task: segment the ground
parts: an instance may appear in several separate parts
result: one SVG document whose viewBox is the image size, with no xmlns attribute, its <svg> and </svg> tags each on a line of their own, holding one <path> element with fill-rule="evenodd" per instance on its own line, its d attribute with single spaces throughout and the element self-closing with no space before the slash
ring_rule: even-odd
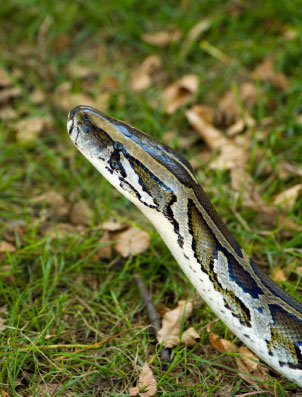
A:
<svg viewBox="0 0 302 397">
<path fill-rule="evenodd" d="M 209 324 L 217 318 L 196 294 L 156 232 L 142 215 L 104 180 L 71 144 L 66 129 L 67 113 L 77 104 L 90 104 L 168 143 L 192 162 L 198 179 L 235 237 L 262 268 L 277 280 L 284 289 L 301 302 L 302 241 L 301 178 L 302 174 L 301 5 L 299 1 L 248 1 L 194 0 L 162 1 L 117 0 L 110 2 L 8 0 L 0 6 L 0 141 L 0 257 L 1 261 L 0 328 L 1 342 L 0 393 L 5 396 L 128 396 L 147 360 L 157 382 L 157 395 L 174 396 L 228 396 L 259 395 L 292 396 L 302 394 L 295 385 L 267 368 L 267 378 L 240 376 L 235 358 L 238 354 L 231 351 L 219 353 L 211 342 Z M 183 327 L 194 327 L 201 337 L 193 348 L 179 343 L 171 350 L 171 362 L 168 368 L 162 367 L 156 342 L 134 280 L 134 274 L 139 274 L 146 283 L 155 305 L 163 311 L 175 307 L 180 300 L 194 298 L 195 308 Z M 114 221 L 137 227 L 151 236 L 150 246 L 143 253 L 122 258 L 118 251 L 100 252 L 106 238 L 105 221 Z M 219 320 L 214 326 L 215 333 L 239 347 L 240 343 Z M 107 240 L 118 237 L 107 230 Z"/>
</svg>

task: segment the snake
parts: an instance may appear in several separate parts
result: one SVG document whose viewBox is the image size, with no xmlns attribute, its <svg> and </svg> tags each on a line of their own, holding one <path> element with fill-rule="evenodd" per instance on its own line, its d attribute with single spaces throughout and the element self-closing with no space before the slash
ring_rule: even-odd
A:
<svg viewBox="0 0 302 397">
<path fill-rule="evenodd" d="M 137 207 L 153 224 L 185 274 L 204 300 L 229 329 L 251 350 L 261 359 L 277 372 L 302 388 L 302 305 L 279 286 L 246 254 L 219 216 L 197 180 L 192 167 L 188 161 L 169 147 L 147 134 L 127 124 L 88 106 L 81 105 L 74 108 L 68 115 L 67 128 L 70 138 L 76 147 L 111 184 Z"/>
</svg>

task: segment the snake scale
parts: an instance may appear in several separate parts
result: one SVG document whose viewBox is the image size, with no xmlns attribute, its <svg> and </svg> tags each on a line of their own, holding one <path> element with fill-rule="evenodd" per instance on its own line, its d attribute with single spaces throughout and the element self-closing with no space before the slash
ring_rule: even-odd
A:
<svg viewBox="0 0 302 397">
<path fill-rule="evenodd" d="M 67 128 L 72 141 L 78 149 L 114 187 L 139 208 L 155 227 L 186 275 L 202 297 L 222 321 L 259 357 L 278 372 L 302 387 L 302 304 L 295 300 L 268 277 L 245 253 L 219 217 L 197 181 L 190 163 L 170 148 L 152 137 L 126 124 L 87 106 L 78 106 L 71 111 L 68 118 Z"/>
</svg>

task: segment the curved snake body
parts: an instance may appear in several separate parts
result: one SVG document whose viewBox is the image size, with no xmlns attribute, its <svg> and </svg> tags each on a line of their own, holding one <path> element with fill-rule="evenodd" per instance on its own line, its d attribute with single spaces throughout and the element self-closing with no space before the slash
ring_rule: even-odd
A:
<svg viewBox="0 0 302 397">
<path fill-rule="evenodd" d="M 67 125 L 70 137 L 80 151 L 119 191 L 139 208 L 150 220 L 158 231 L 184 272 L 203 298 L 217 315 L 252 351 L 278 372 L 302 387 L 302 304 L 295 300 L 270 279 L 244 252 L 217 214 L 196 179 L 189 163 L 167 146 L 144 133 L 126 124 L 87 106 L 79 106 L 70 112 Z"/>
</svg>

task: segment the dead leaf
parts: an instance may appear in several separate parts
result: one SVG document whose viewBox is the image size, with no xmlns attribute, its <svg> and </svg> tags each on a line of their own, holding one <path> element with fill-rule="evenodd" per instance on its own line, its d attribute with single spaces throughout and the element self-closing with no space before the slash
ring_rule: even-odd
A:
<svg viewBox="0 0 302 397">
<path fill-rule="evenodd" d="M 297 224 L 294 220 L 290 218 L 283 214 L 280 214 L 278 220 L 278 227 L 279 227 L 282 234 L 283 235 L 289 235 L 293 234 L 288 232 L 289 231 L 301 231 L 302 229 L 302 225 Z"/>
<path fill-rule="evenodd" d="M 6 223 L 5 228 L 3 234 L 4 239 L 9 242 L 11 243 L 15 243 L 17 239 L 17 241 L 22 244 L 23 242 L 23 238 L 26 224 L 23 220 L 13 219 L 6 221 Z"/>
<path fill-rule="evenodd" d="M 7 106 L 8 107 L 2 107 L 4 108 L 0 109 L 0 120 L 4 121 L 8 121 L 12 120 L 16 118 L 17 114 L 16 110 L 11 107 Z"/>
<path fill-rule="evenodd" d="M 114 248 L 122 257 L 126 257 L 130 255 L 136 255 L 140 254 L 144 252 L 149 248 L 150 242 L 150 236 L 145 232 L 135 227 L 132 227 L 127 230 L 119 233 L 114 237 L 117 242 L 114 246 Z"/>
<path fill-rule="evenodd" d="M 240 370 L 239 376 L 246 381 L 251 384 L 255 384 L 255 381 L 250 378 L 244 374 L 250 375 L 259 379 L 262 381 L 267 381 L 268 377 L 267 373 L 264 367 L 259 364 L 259 359 L 252 353 L 250 351 L 247 347 L 241 346 L 239 349 L 239 353 L 243 356 L 239 357 L 236 357 L 236 363 L 239 372 Z"/>
<path fill-rule="evenodd" d="M 274 200 L 274 204 L 276 205 L 280 205 L 281 208 L 286 211 L 290 211 L 294 205 L 299 195 L 301 194 L 302 190 L 302 184 L 297 184 L 287 189 L 275 196 Z"/>
<path fill-rule="evenodd" d="M 192 106 L 190 110 L 197 114 L 202 120 L 208 124 L 213 125 L 215 112 L 214 108 L 210 106 L 202 104 L 197 104 L 197 105 Z"/>
<path fill-rule="evenodd" d="M 1 397 L 10 397 L 9 393 L 6 392 L 2 389 L 0 389 L 0 393 Z"/>
<path fill-rule="evenodd" d="M 102 237 L 99 241 L 100 247 L 98 251 L 96 253 L 97 258 L 103 258 L 110 259 L 112 256 L 112 240 L 110 232 L 106 231 L 104 231 L 104 233 Z"/>
<path fill-rule="evenodd" d="M 179 80 L 171 84 L 164 89 L 163 94 L 163 105 L 167 112 L 167 113 L 172 114 L 183 105 L 187 103 L 193 95 L 197 92 L 199 81 L 198 75 L 193 74 L 184 76 Z"/>
<path fill-rule="evenodd" d="M 12 253 L 16 252 L 16 249 L 14 245 L 3 240 L 4 241 L 0 241 L 0 253 L 5 253 L 7 252 Z"/>
<path fill-rule="evenodd" d="M 63 217 L 68 215 L 70 210 L 70 206 L 63 197 L 62 195 L 55 191 L 49 191 L 33 198 L 31 199 L 35 203 L 43 203 L 43 202 L 47 203 L 50 207 L 50 214 L 54 216 Z"/>
<path fill-rule="evenodd" d="M 21 97 L 22 94 L 20 89 L 17 87 L 10 87 L 0 90 L 0 103 L 1 105 L 7 103 L 10 99 Z"/>
<path fill-rule="evenodd" d="M 243 168 L 239 167 L 235 167 L 231 169 L 231 185 L 233 189 L 241 194 L 242 204 L 246 207 L 251 208 L 259 212 L 274 224 L 276 217 L 277 213 L 276 208 L 271 206 L 267 206 L 258 192 L 258 188 L 256 184 L 252 178 Z"/>
<path fill-rule="evenodd" d="M 145 90 L 151 86 L 152 82 L 152 74 L 156 71 L 161 67 L 161 61 L 158 55 L 151 55 L 145 59 L 141 65 L 133 72 L 131 77 L 129 81 L 129 85 L 133 92 L 139 92 Z"/>
<path fill-rule="evenodd" d="M 10 77 L 8 73 L 5 69 L 1 68 L 0 69 L 0 87 L 8 87 L 12 85 L 12 82 Z"/>
<path fill-rule="evenodd" d="M 201 337 L 193 327 L 190 327 L 182 333 L 181 340 L 181 342 L 187 345 L 188 346 L 194 346 L 200 341 Z"/>
<path fill-rule="evenodd" d="M 285 274 L 283 269 L 279 267 L 276 267 L 273 272 L 272 275 L 272 279 L 277 282 L 281 282 L 286 281 L 287 278 Z"/>
<path fill-rule="evenodd" d="M 74 226 L 69 223 L 60 222 L 56 222 L 54 223 L 45 223 L 41 228 L 41 234 L 44 236 L 48 235 L 47 236 L 52 239 L 61 239 L 69 235 L 76 235 L 78 236 L 84 234 L 85 230 L 83 226 L 79 225 L 78 226 Z"/>
<path fill-rule="evenodd" d="M 80 201 L 72 206 L 70 216 L 71 223 L 74 225 L 78 225 L 89 226 L 91 223 L 91 211 L 86 201 L 84 200 L 80 200 Z"/>
<path fill-rule="evenodd" d="M 218 335 L 215 333 L 211 332 L 209 335 L 209 339 L 211 344 L 218 352 L 222 353 L 229 352 L 233 352 L 237 351 L 237 346 L 235 345 L 231 342 L 222 338 Z"/>
<path fill-rule="evenodd" d="M 39 133 L 40 133 L 46 129 L 50 129 L 50 121 L 49 117 L 34 117 L 30 118 L 27 118 L 22 120 L 17 123 L 16 128 L 16 139 L 19 141 L 27 142 L 32 140 L 38 137 Z"/>
<path fill-rule="evenodd" d="M 93 77 L 97 77 L 97 74 L 92 70 L 91 66 L 81 64 L 77 62 L 72 62 L 68 65 L 67 70 L 67 72 L 69 76 L 73 79 L 79 79 L 83 80 L 85 79 L 89 79 Z"/>
<path fill-rule="evenodd" d="M 259 64 L 251 74 L 251 77 L 256 80 L 265 81 L 269 82 L 270 83 L 278 89 L 283 90 L 285 90 L 289 88 L 289 83 L 285 75 L 281 73 L 276 73 L 274 70 L 274 63 L 272 58 L 269 57 Z"/>
<path fill-rule="evenodd" d="M 245 112 L 244 116 L 237 121 L 233 124 L 226 130 L 226 134 L 231 137 L 243 132 L 244 130 L 249 129 L 255 126 L 256 125 L 256 121 L 246 112 Z"/>
<path fill-rule="evenodd" d="M 85 93 L 71 93 L 71 85 L 68 81 L 58 86 L 54 95 L 54 100 L 57 105 L 67 112 L 74 107 L 81 105 L 85 105 L 93 107 L 98 109 L 102 111 L 106 111 L 108 109 L 110 97 L 110 92 L 103 92 L 99 93 L 97 97 L 93 98 L 89 95 Z"/>
<path fill-rule="evenodd" d="M 142 35 L 143 40 L 147 43 L 153 45 L 161 47 L 164 47 L 171 43 L 179 41 L 181 37 L 181 33 L 178 29 L 174 29 L 170 31 L 160 31 L 152 33 L 146 33 Z"/>
<path fill-rule="evenodd" d="M 145 363 L 140 374 L 138 382 L 136 387 L 129 388 L 129 392 L 130 396 L 133 396 L 138 395 L 141 397 L 151 397 L 155 395 L 157 391 L 157 383 L 151 370 L 147 362 L 145 362 Z"/>
<path fill-rule="evenodd" d="M 300 167 L 298 166 L 285 161 L 282 161 L 278 162 L 278 167 L 279 175 L 281 179 L 285 179 L 294 175 L 302 177 L 302 167 Z"/>
<path fill-rule="evenodd" d="M 190 300 L 186 302 L 185 300 L 180 300 L 176 308 L 166 313 L 163 318 L 162 323 L 162 328 L 158 331 L 157 335 L 157 339 L 160 344 L 164 341 L 164 347 L 169 348 L 176 346 L 180 340 L 180 335 L 182 323 L 190 316 L 193 310 L 193 301 Z"/>
<path fill-rule="evenodd" d="M 119 85 L 119 81 L 113 76 L 109 75 L 105 77 L 102 83 L 102 88 L 107 90 L 111 91 L 111 92 L 116 90 L 117 89 Z"/>
<path fill-rule="evenodd" d="M 203 33 L 209 29 L 212 23 L 213 22 L 209 19 L 204 19 L 199 22 L 191 28 L 186 37 L 183 43 L 180 54 L 183 59 L 186 56 L 190 49 L 193 43 L 197 41 Z"/>
<path fill-rule="evenodd" d="M 105 221 L 102 225 L 102 230 L 111 232 L 115 232 L 123 230 L 128 227 L 126 224 L 118 222 L 110 221 Z"/>
<path fill-rule="evenodd" d="M 40 89 L 37 88 L 31 93 L 30 98 L 35 104 L 40 104 L 46 100 L 46 95 L 44 91 Z"/>
<path fill-rule="evenodd" d="M 229 142 L 228 138 L 224 137 L 222 133 L 217 129 L 206 121 L 204 114 L 200 112 L 200 108 L 191 107 L 191 109 L 186 111 L 185 114 L 187 118 L 190 123 L 199 133 L 203 139 L 210 149 L 217 149 L 222 147 L 228 144 Z"/>
<path fill-rule="evenodd" d="M 70 47 L 72 42 L 72 38 L 70 34 L 64 33 L 60 33 L 62 34 L 58 34 L 52 42 L 51 45 L 52 50 L 58 54 L 60 54 L 65 51 L 68 47 Z"/>
</svg>

